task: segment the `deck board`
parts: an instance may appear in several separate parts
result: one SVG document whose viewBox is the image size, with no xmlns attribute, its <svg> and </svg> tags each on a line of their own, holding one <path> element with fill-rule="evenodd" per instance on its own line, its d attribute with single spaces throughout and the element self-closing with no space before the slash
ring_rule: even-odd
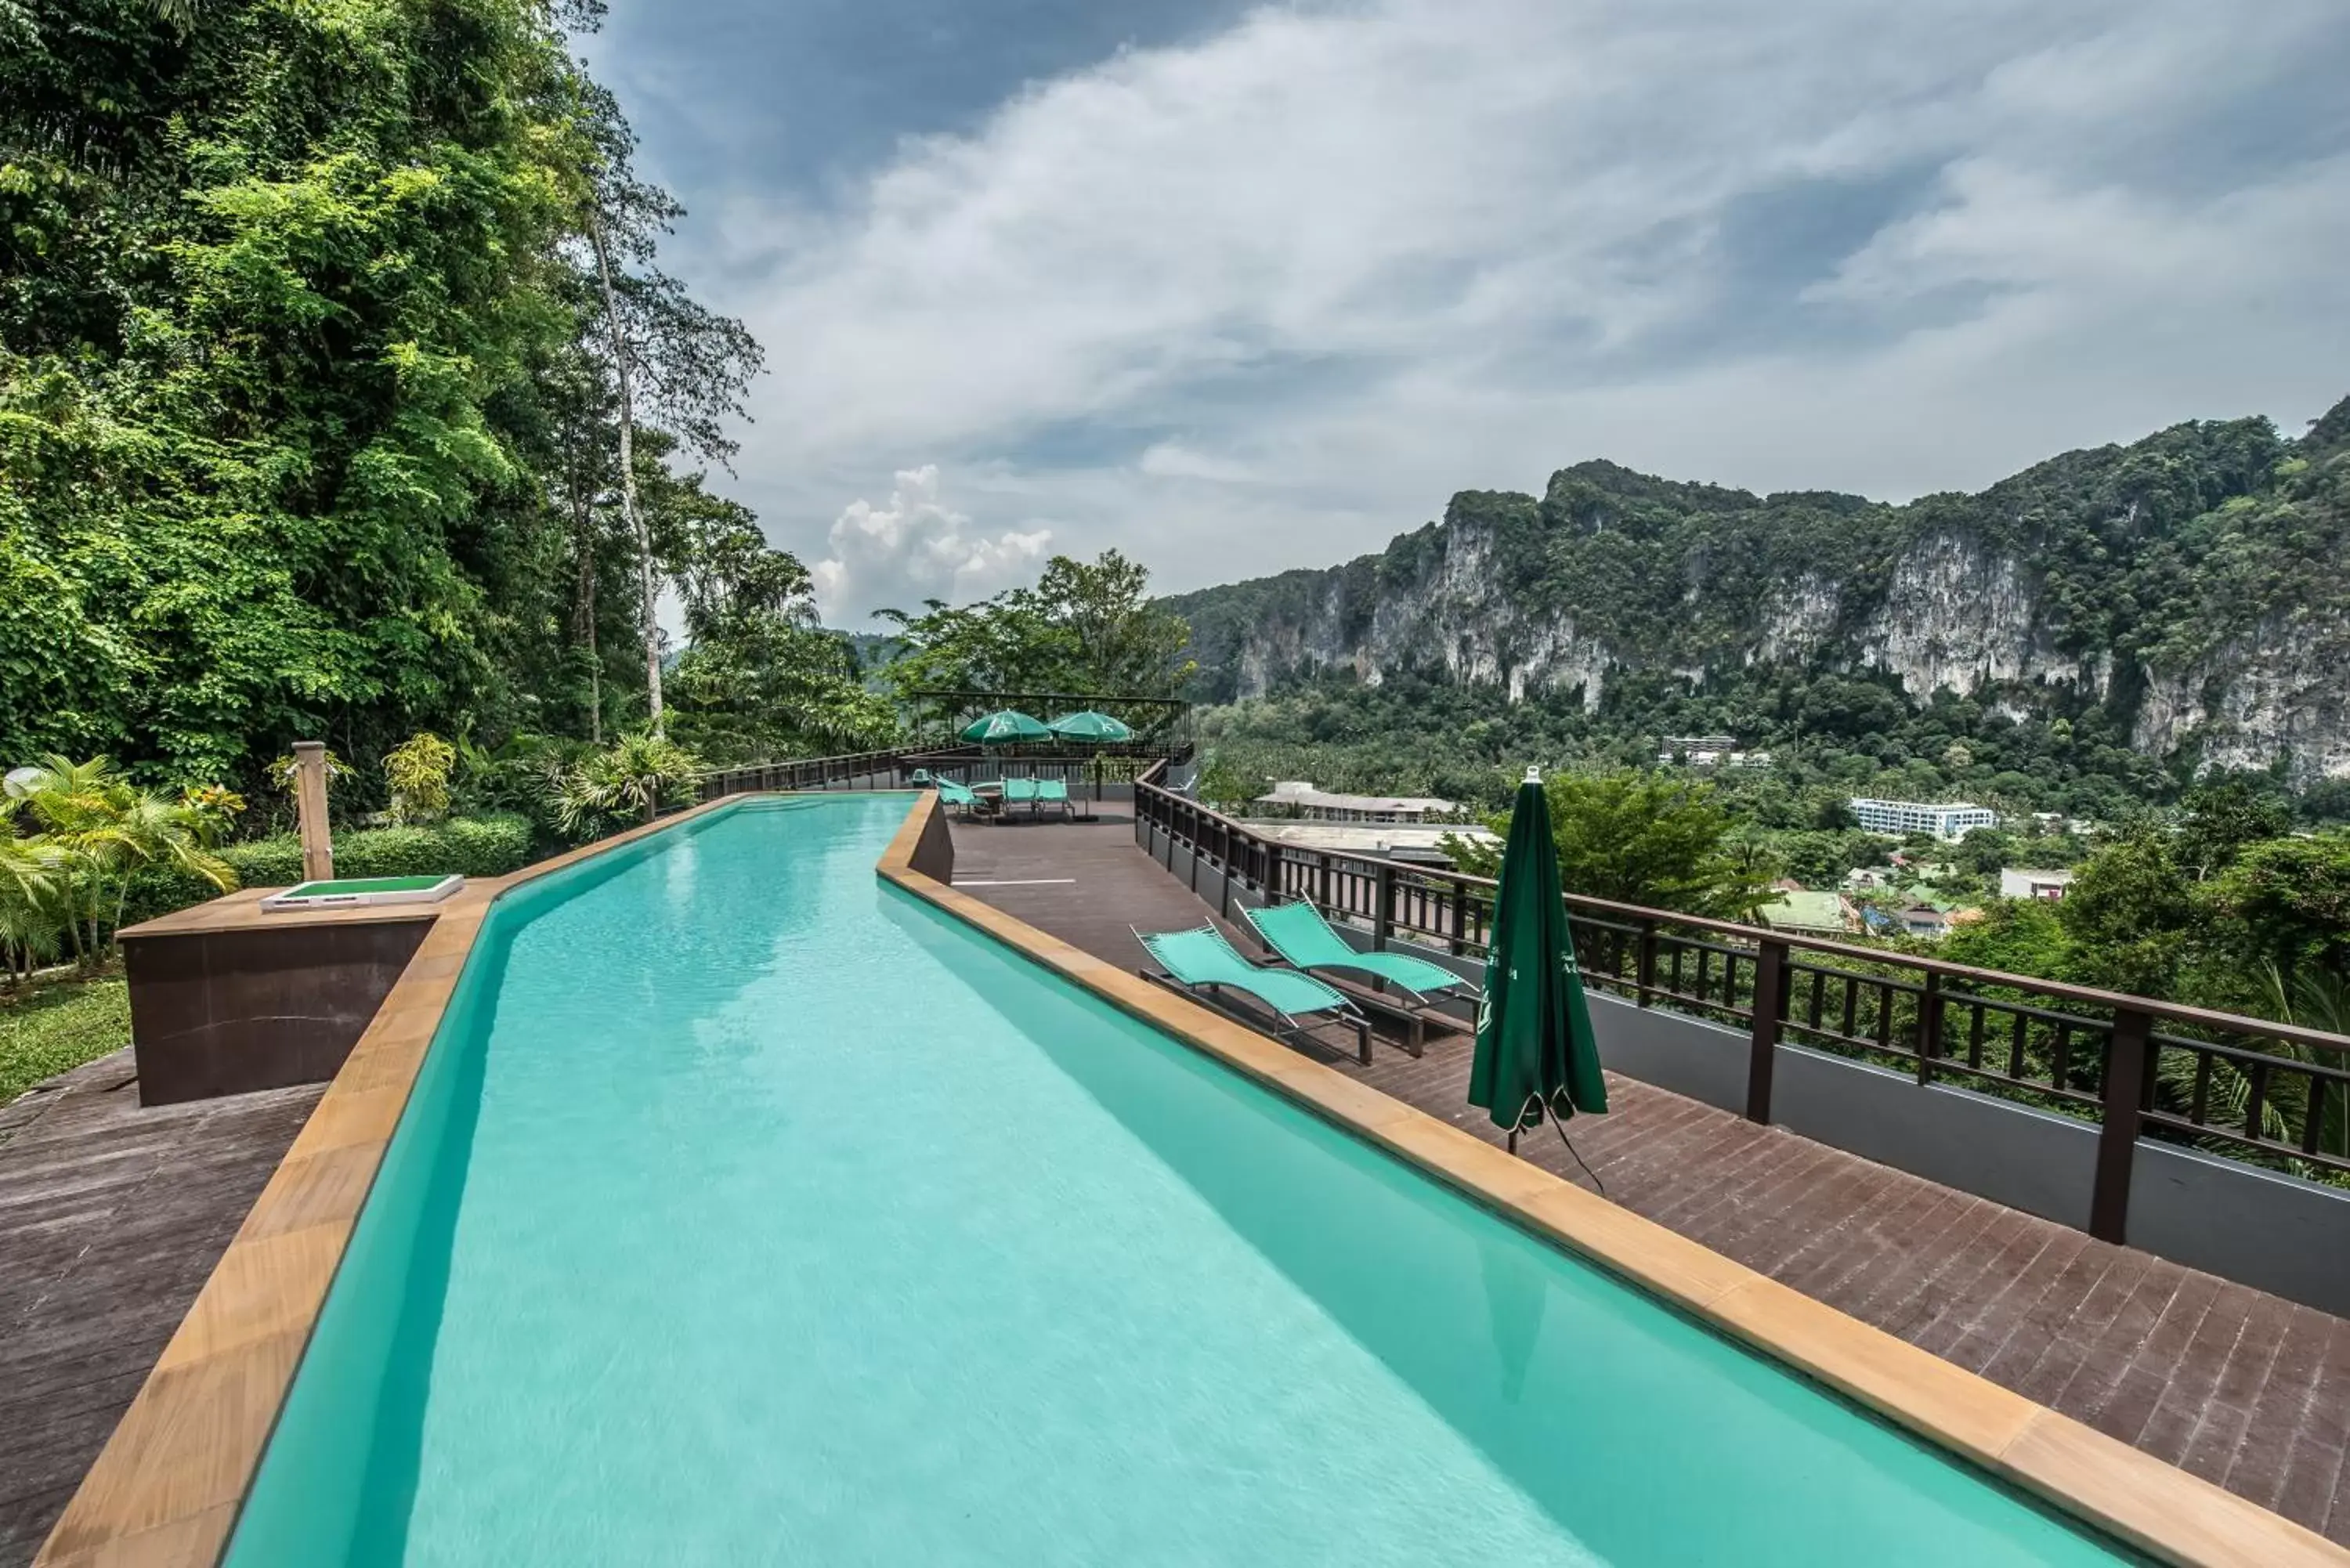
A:
<svg viewBox="0 0 2350 1568">
<path fill-rule="evenodd" d="M 1609 1115 L 1572 1123 L 1572 1144 L 1613 1200 L 1811 1296 L 2350 1545 L 2349 1323 L 1960 1192 L 1611 1073 Z M 1130 930 L 1199 925 L 1211 912 L 1188 888 L 1136 847 L 1126 807 L 1105 805 L 1097 823 L 954 824 L 955 885 L 1013 916 L 1128 969 L 1143 959 Z M 1464 1100 L 1471 1053 L 1466 1036 L 1434 1033 L 1419 1061 L 1382 1039 L 1367 1069 L 1353 1062 L 1350 1039 L 1332 1031 L 1305 1047 L 1319 1060 L 1497 1145 L 1503 1135 Z M 1552 1132 L 1521 1139 L 1521 1154 L 1556 1175 L 1592 1185 Z"/>
<path fill-rule="evenodd" d="M 29 1563 L 326 1085 L 312 1085 L 158 1107 L 140 1107 L 127 1048 L 52 1080 L 0 1111 L 0 1568 Z"/>
</svg>

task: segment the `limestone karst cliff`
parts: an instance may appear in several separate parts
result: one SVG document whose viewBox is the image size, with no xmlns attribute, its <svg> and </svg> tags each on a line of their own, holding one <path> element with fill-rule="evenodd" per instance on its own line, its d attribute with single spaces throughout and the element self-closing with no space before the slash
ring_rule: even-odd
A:
<svg viewBox="0 0 2350 1568">
<path fill-rule="evenodd" d="M 1597 461 L 1559 470 L 1542 495 L 1463 491 L 1434 522 L 1348 564 L 1207 589 L 1168 601 L 1193 625 L 1201 697 L 1229 701 L 1335 670 L 1377 684 L 1402 670 L 1492 690 L 1496 701 L 1575 701 L 1599 714 L 1627 674 L 1730 688 L 1776 670 L 1876 673 L 1918 704 L 1945 689 L 2023 719 L 2104 709 L 2146 753 L 2230 767 L 2284 765 L 2300 781 L 2350 774 L 2350 399 L 2293 441 L 2260 419 L 2182 424 L 2132 444 L 2065 453 L 1973 495 L 1935 494 L 1898 506 L 1827 493 L 1752 493 L 1659 480 Z"/>
</svg>

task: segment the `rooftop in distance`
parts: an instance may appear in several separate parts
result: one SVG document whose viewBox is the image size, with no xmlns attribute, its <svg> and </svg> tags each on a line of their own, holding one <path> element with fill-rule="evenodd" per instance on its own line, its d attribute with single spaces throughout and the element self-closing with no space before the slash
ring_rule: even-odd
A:
<svg viewBox="0 0 2350 1568">
<path fill-rule="evenodd" d="M 1309 781 L 1278 781 L 1268 794 L 1256 798 L 1255 805 L 1284 809 L 1305 818 L 1337 822 L 1388 823 L 1417 822 L 1431 815 L 1448 815 L 1460 811 L 1457 802 L 1434 797 L 1374 796 L 1320 791 Z"/>
</svg>

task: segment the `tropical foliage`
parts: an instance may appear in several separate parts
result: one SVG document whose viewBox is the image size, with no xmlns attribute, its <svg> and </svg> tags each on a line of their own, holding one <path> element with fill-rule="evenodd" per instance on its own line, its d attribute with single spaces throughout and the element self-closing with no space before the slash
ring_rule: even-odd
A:
<svg viewBox="0 0 2350 1568">
<path fill-rule="evenodd" d="M 382 769 L 391 794 L 387 815 L 395 824 L 414 825 L 437 821 L 447 814 L 451 800 L 450 779 L 458 756 L 455 746 L 429 732 L 420 732 L 385 754 Z"/>
<path fill-rule="evenodd" d="M 1713 918 L 1749 919 L 1772 898 L 1770 871 L 1742 844 L 1735 821 L 1711 787 L 1652 774 L 1626 772 L 1589 775 L 1562 774 L 1546 781 L 1545 794 L 1563 888 L 1575 895 Z M 1500 846 L 1447 836 L 1448 847 L 1461 868 L 1489 877 L 1498 872 Z M 1510 815 L 1489 816 L 1487 826 L 1505 843 L 1510 830 Z"/>
<path fill-rule="evenodd" d="M 107 752 L 143 781 L 262 790 L 265 764 L 298 738 L 326 738 L 346 755 L 380 759 L 419 729 L 496 748 L 523 734 L 588 740 L 652 719 L 668 648 L 651 613 L 666 585 L 697 584 L 691 604 L 756 602 L 690 627 L 694 722 L 740 749 L 789 748 L 872 726 L 853 667 L 813 642 L 804 594 L 786 610 L 772 589 L 806 575 L 704 482 L 733 452 L 728 431 L 761 353 L 743 325 L 706 309 L 659 265 L 658 245 L 681 209 L 633 170 L 633 140 L 615 101 L 584 73 L 564 29 L 592 26 L 598 6 L 529 0 L 278 0 L 165 6 L 150 0 L 57 0 L 33 8 L 0 4 L 0 757 Z M 403 816 L 439 809 L 373 772 L 346 784 Z M 790 679 L 734 681 L 782 641 Z"/>
<path fill-rule="evenodd" d="M 1188 624 L 1148 597 L 1148 570 L 1113 548 L 1090 564 L 1063 556 L 1051 558 L 1035 587 L 1017 587 L 980 603 L 957 607 L 932 599 L 919 615 L 891 608 L 878 613 L 899 627 L 899 652 L 885 672 L 901 701 L 925 691 L 1050 691 L 1087 694 L 1172 695 L 1193 673 Z"/>
<path fill-rule="evenodd" d="M 674 742 L 650 732 L 627 735 L 609 748 L 585 756 L 560 779 L 556 799 L 556 814 L 567 832 L 579 839 L 598 836 L 635 822 L 651 822 L 662 808 L 689 804 L 693 782 L 703 767 L 698 757 Z"/>
<path fill-rule="evenodd" d="M 80 763 L 56 754 L 8 773 L 0 792 L 0 961 L 16 976 L 65 951 L 86 966 L 104 956 L 106 936 L 120 923 L 134 880 L 150 868 L 181 872 L 224 892 L 236 886 L 236 877 L 212 847 L 242 802 L 215 792 L 170 798 L 134 786 L 104 757 Z"/>
</svg>

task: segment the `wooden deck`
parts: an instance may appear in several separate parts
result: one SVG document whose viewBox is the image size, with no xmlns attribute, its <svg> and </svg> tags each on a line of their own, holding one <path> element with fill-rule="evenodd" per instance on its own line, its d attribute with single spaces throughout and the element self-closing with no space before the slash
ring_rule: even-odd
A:
<svg viewBox="0 0 2350 1568">
<path fill-rule="evenodd" d="M 2350 1533 L 2350 1323 L 2034 1218 L 1612 1074 L 1610 1115 L 1573 1123 L 1574 1146 L 1613 1200 L 1835 1307 L 2347 1544 Z M 1128 927 L 1161 930 L 1199 924 L 1210 911 L 1136 846 L 1124 806 L 1108 805 L 1098 823 L 956 824 L 956 886 L 1031 924 L 1129 969 L 1143 959 Z M 1350 1040 L 1333 1032 L 1317 1058 L 1498 1145 L 1502 1134 L 1464 1102 L 1470 1050 L 1465 1036 L 1434 1036 L 1419 1061 L 1382 1042 L 1368 1069 L 1353 1063 Z M 1521 1140 L 1522 1154 L 1556 1174 L 1591 1185 L 1553 1133 Z"/>
<path fill-rule="evenodd" d="M 0 1568 L 20 1568 L 31 1560 L 324 1089 L 318 1084 L 161 1107 L 140 1107 L 127 1048 L 51 1081 L 0 1111 Z"/>
</svg>

